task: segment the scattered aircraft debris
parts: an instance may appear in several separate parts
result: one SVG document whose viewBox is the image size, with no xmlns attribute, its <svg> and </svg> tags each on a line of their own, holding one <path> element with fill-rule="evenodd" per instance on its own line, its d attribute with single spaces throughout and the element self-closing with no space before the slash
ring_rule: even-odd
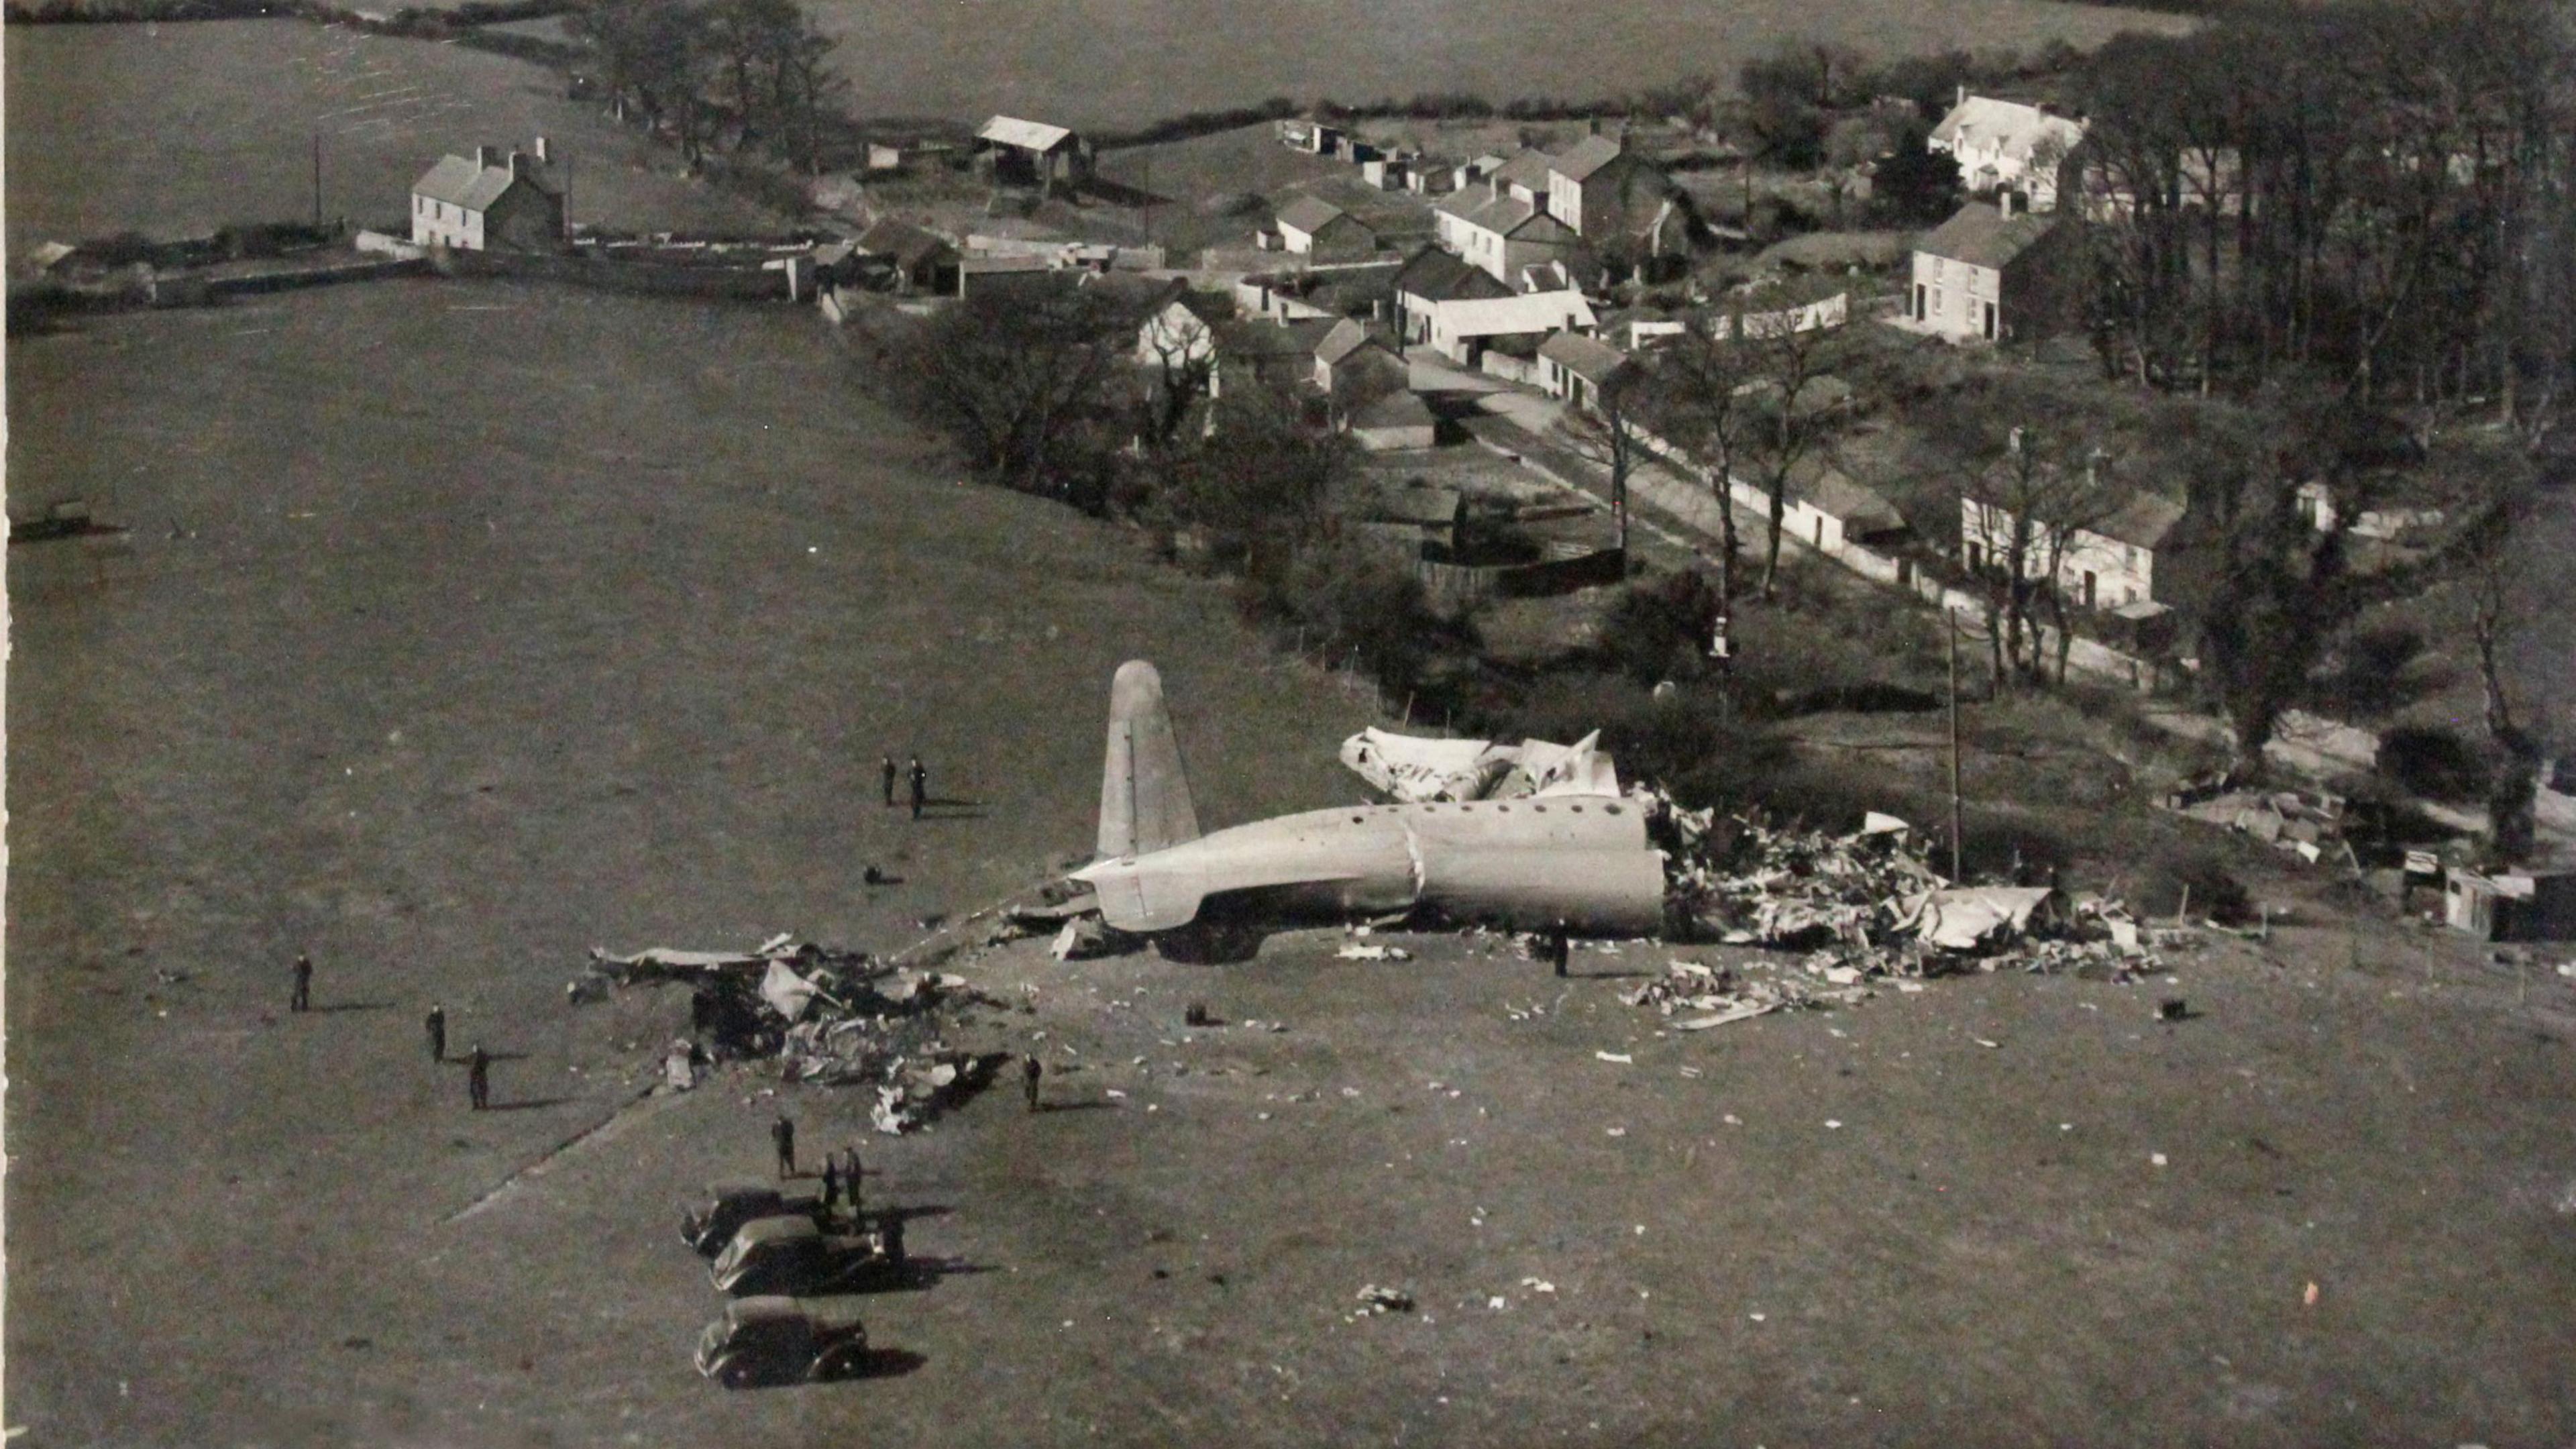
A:
<svg viewBox="0 0 2576 1449">
<path fill-rule="evenodd" d="M 1618 796 L 1620 790 L 1611 756 L 1598 750 L 1597 730 L 1570 746 L 1529 739 L 1514 747 L 1485 741 L 1415 737 L 1368 728 L 1346 740 L 1339 751 L 1342 762 L 1380 791 L 1400 803 L 1456 803 L 1578 794 Z"/>
<path fill-rule="evenodd" d="M 989 1082 L 1001 1058 L 951 1049 L 940 1038 L 954 1007 L 996 1004 L 956 975 L 878 964 L 867 953 L 835 951 L 780 936 L 747 953 L 654 948 L 619 956 L 595 949 L 575 1000 L 590 999 L 611 989 L 664 984 L 684 985 L 691 991 L 691 1035 L 674 1040 L 664 1056 L 664 1090 L 687 1090 L 698 1082 L 703 1069 L 723 1062 L 776 1059 L 786 1080 L 870 1087 L 877 1095 L 869 1110 L 877 1130 L 895 1135 L 912 1128 Z"/>
</svg>

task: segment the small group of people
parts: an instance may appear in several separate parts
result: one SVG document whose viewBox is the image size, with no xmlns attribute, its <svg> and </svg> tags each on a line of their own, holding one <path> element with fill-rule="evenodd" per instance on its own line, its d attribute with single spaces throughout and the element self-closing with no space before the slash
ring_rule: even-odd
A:
<svg viewBox="0 0 2576 1449">
<path fill-rule="evenodd" d="M 917 755 L 910 758 L 908 767 L 900 771 L 891 754 L 882 757 L 880 771 L 884 806 L 891 807 L 897 803 L 895 789 L 899 774 L 908 781 L 911 819 L 920 819 L 927 801 L 927 769 Z"/>
<path fill-rule="evenodd" d="M 467 1067 L 469 1103 L 472 1110 L 486 1110 L 489 1105 L 489 1072 L 491 1057 L 481 1044 L 477 1042 L 462 1059 Z M 424 1023 L 429 1051 L 434 1063 L 447 1063 L 446 1015 L 442 1004 L 432 1003 L 425 1016 Z"/>
<path fill-rule="evenodd" d="M 490 1104 L 490 1055 L 479 1042 L 461 1059 L 468 1070 L 468 1097 L 472 1110 L 486 1110 Z M 291 965 L 290 1012 L 299 1014 L 311 1011 L 311 989 L 314 967 L 309 953 L 299 953 Z M 449 1060 L 447 1049 L 447 1020 L 443 1004 L 433 1003 L 424 1016 L 424 1027 L 429 1053 L 433 1063 L 444 1064 Z"/>
<path fill-rule="evenodd" d="M 855 1222 L 865 1222 L 864 1183 L 867 1172 L 855 1141 L 841 1154 L 826 1153 L 820 1166 L 821 1204 L 827 1215 L 837 1210 L 845 1194 L 850 1218 Z M 781 1110 L 770 1127 L 779 1178 L 784 1181 L 799 1175 L 796 1163 L 796 1131 L 794 1121 Z M 884 1246 L 891 1257 L 902 1258 L 900 1214 L 886 1214 Z"/>
</svg>

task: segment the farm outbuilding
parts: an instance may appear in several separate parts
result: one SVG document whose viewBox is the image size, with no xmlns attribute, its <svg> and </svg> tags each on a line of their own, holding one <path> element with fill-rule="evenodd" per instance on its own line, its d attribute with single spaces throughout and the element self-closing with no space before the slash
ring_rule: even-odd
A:
<svg viewBox="0 0 2576 1449">
<path fill-rule="evenodd" d="M 997 179 L 1048 188 L 1077 186 L 1090 178 L 1094 159 L 1092 144 L 1070 128 L 995 114 L 978 131 L 975 138 L 976 155 L 992 167 Z"/>
</svg>

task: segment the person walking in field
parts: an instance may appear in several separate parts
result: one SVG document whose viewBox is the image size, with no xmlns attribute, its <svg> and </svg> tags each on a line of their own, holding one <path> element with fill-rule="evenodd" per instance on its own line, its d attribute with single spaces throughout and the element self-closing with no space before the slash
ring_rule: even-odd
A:
<svg viewBox="0 0 2576 1449">
<path fill-rule="evenodd" d="M 858 1147 L 854 1144 L 847 1149 L 844 1177 L 854 1221 L 860 1219 L 863 1212 L 863 1198 L 862 1185 L 864 1170 Z"/>
<path fill-rule="evenodd" d="M 290 1012 L 301 1013 L 308 1011 L 310 1006 L 310 987 L 313 967 L 309 954 L 299 954 L 292 967 L 292 986 L 290 1000 Z"/>
<path fill-rule="evenodd" d="M 795 1132 L 793 1122 L 781 1111 L 770 1129 L 776 1153 L 778 1177 L 782 1180 L 795 1176 Z"/>
<path fill-rule="evenodd" d="M 882 756 L 880 770 L 883 804 L 890 808 L 896 804 L 895 789 L 899 772 L 897 764 L 890 755 Z"/>
<path fill-rule="evenodd" d="M 1030 1054 L 1024 1058 L 1023 1070 L 1025 1103 L 1027 1112 L 1034 1114 L 1040 1110 L 1040 1089 L 1043 1070 L 1042 1064 L 1036 1055 Z"/>
<path fill-rule="evenodd" d="M 470 1107 L 476 1111 L 486 1110 L 489 1105 L 489 1055 L 479 1042 L 471 1050 L 467 1058 Z"/>
<path fill-rule="evenodd" d="M 446 1031 L 446 1018 L 442 1005 L 434 1003 L 428 1010 L 424 1022 L 429 1049 L 434 1063 L 443 1063 L 445 1059 Z"/>
<path fill-rule="evenodd" d="M 1555 977 L 1564 978 L 1569 975 L 1570 941 L 1566 926 L 1561 921 L 1553 928 L 1548 941 L 1548 949 Z"/>
<path fill-rule="evenodd" d="M 840 1176 L 834 1158 L 827 1152 L 822 1169 L 821 1180 L 821 1202 L 824 1213 L 828 1216 L 836 1206 L 840 1195 Z"/>
<path fill-rule="evenodd" d="M 927 799 L 927 769 L 916 756 L 911 758 L 908 773 L 910 792 L 911 817 L 916 820 L 920 818 Z"/>
</svg>

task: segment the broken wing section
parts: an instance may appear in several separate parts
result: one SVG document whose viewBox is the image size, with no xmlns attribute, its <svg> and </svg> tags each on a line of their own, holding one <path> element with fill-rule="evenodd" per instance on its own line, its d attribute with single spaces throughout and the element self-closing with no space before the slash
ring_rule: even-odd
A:
<svg viewBox="0 0 2576 1449">
<path fill-rule="evenodd" d="M 1178 749 L 1164 703 L 1158 672 L 1149 662 L 1138 660 L 1122 664 L 1113 680 L 1097 844 L 1099 859 L 1113 860 L 1147 854 L 1199 838 L 1200 832 Z"/>
</svg>

